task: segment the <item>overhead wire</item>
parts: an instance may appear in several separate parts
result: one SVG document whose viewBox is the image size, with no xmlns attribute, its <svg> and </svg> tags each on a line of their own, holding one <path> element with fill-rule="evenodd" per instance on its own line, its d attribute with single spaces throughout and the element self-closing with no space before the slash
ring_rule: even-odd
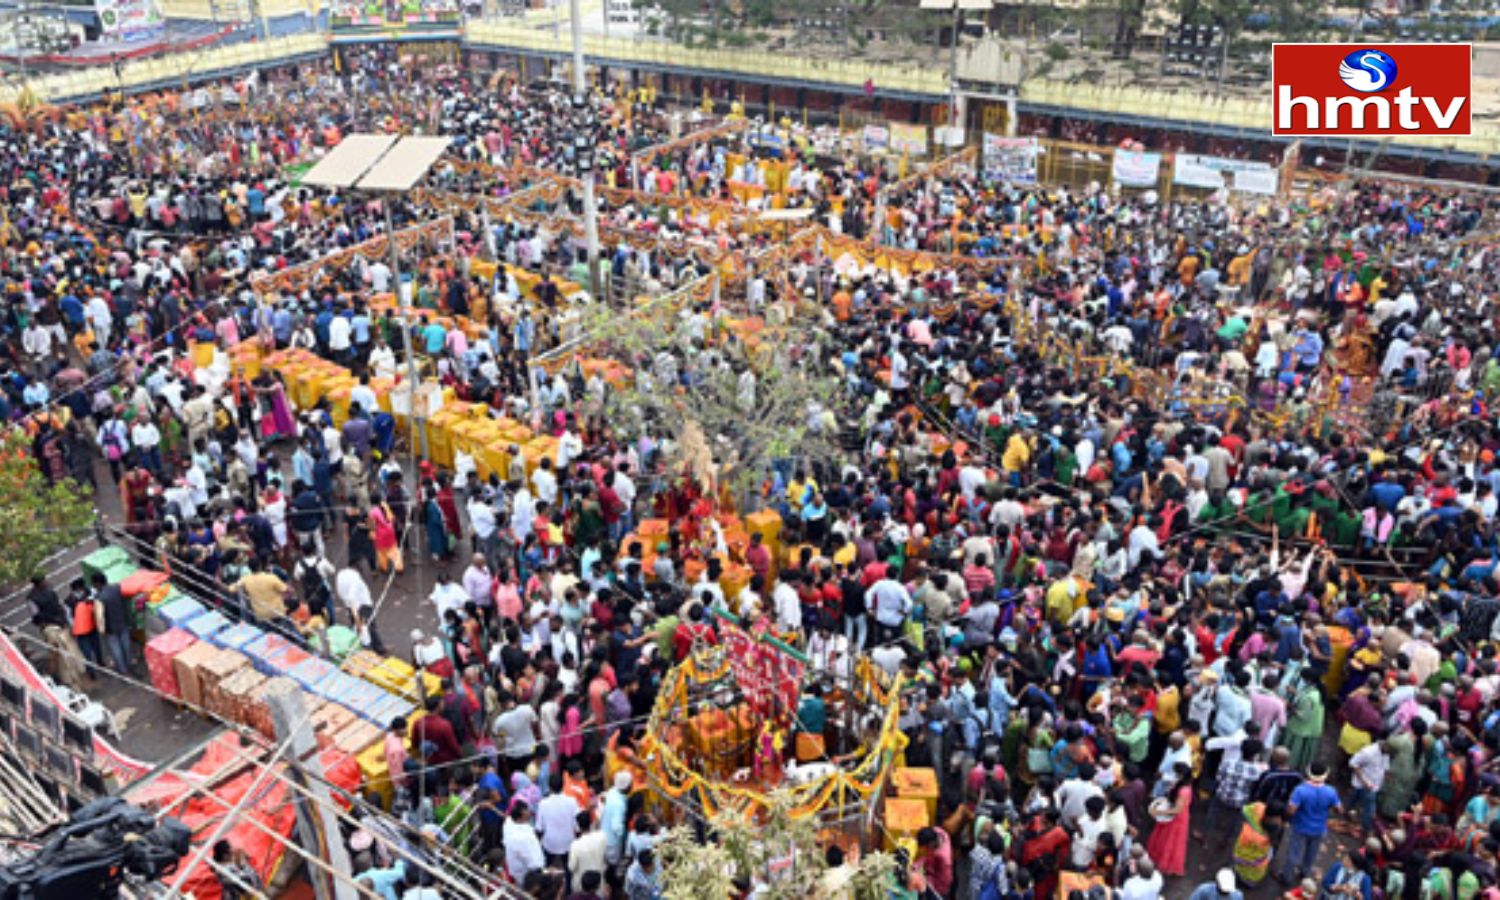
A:
<svg viewBox="0 0 1500 900">
<path fill-rule="evenodd" d="M 261 733 L 205 707 L 177 697 L 172 697 L 162 692 L 153 685 L 104 666 L 97 668 L 107 676 L 127 685 L 154 695 L 162 700 L 189 710 L 249 740 L 267 752 L 273 749 L 266 737 Z M 24 632 L 11 632 L 12 639 L 18 639 L 51 650 L 50 645 Z M 251 759 L 237 753 L 244 761 L 273 769 L 274 756 L 271 761 Z M 330 789 L 342 791 L 340 787 L 327 780 L 325 775 L 323 781 Z M 272 777 L 285 778 L 284 774 L 279 772 Z M 92 663 L 85 663 L 90 668 L 96 668 Z"/>
<path fill-rule="evenodd" d="M 1389 456 L 1397 456 L 1409 449 L 1430 441 L 1435 437 L 1468 426 L 1469 422 L 1460 421 L 1425 433 L 1384 452 Z M 1163 546 L 1174 543 L 1196 534 L 1220 529 L 1219 523 L 1206 523 L 1199 525 L 1192 525 L 1180 532 L 1175 532 L 1162 542 Z M 1236 509 L 1238 515 L 1270 507 L 1277 502 L 1277 495 L 1273 492 L 1262 500 L 1246 504 Z M 1069 492 L 1074 496 L 1084 493 L 1076 488 L 1048 479 L 1039 479 L 1030 485 L 1046 484 Z M 959 428 L 955 423 L 947 422 L 950 437 L 956 434 L 969 438 L 975 437 Z M 982 451 L 988 461 L 995 462 L 989 452 Z M 973 445 L 983 448 L 982 442 Z"/>
<path fill-rule="evenodd" d="M 195 309 L 193 314 L 184 316 L 182 321 L 175 326 L 150 339 L 143 347 L 120 353 L 112 364 L 99 373 L 89 375 L 81 384 L 52 396 L 49 391 L 48 400 L 37 407 L 27 411 L 28 415 L 50 411 L 65 399 L 76 395 L 86 390 L 98 390 L 105 382 L 105 376 L 112 376 L 138 355 L 147 355 L 140 352 L 175 334 L 179 330 L 189 326 L 195 326 L 194 316 L 214 306 L 223 306 L 228 302 L 221 298 L 207 300 L 202 306 Z"/>
<path fill-rule="evenodd" d="M 98 666 L 85 660 L 85 666 L 119 682 L 154 695 L 162 700 L 192 711 L 249 740 L 268 751 L 274 750 L 263 734 L 203 706 L 163 693 L 153 685 L 105 666 Z M 430 771 L 441 771 L 492 759 L 492 753 L 477 753 L 472 756 L 446 763 L 415 766 L 404 774 L 409 777 L 422 775 Z M 584 727 L 577 732 L 581 736 L 591 735 L 614 727 L 625 727 L 649 720 L 650 716 L 639 716 L 620 722 Z M 50 651 L 51 645 L 20 630 L 11 630 L 10 637 Z M 279 770 L 272 774 L 259 778 L 247 793 L 247 797 L 253 795 L 264 783 L 264 777 L 272 777 L 285 780 L 286 775 Z M 349 799 L 371 812 L 385 813 L 372 809 L 358 794 L 349 794 Z M 267 772 L 277 768 L 278 756 L 274 755 L 268 760 L 259 762 Z M 345 793 L 342 788 L 328 780 L 326 774 L 319 780 L 332 790 Z M 210 847 L 216 837 L 203 843 L 205 847 Z"/>
</svg>

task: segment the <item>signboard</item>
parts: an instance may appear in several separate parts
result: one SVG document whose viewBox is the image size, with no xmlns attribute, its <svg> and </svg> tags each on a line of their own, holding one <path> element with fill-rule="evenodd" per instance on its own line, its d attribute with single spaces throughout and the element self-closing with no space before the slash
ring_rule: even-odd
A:
<svg viewBox="0 0 1500 900">
<path fill-rule="evenodd" d="M 1158 179 L 1162 154 L 1156 152 L 1134 151 L 1118 149 L 1114 151 L 1112 163 L 1112 177 L 1115 184 L 1122 187 L 1141 188 L 1155 187 Z"/>
<path fill-rule="evenodd" d="M 135 40 L 147 38 L 162 31 L 166 25 L 154 0 L 97 0 L 95 7 L 99 20 L 103 38 L 119 40 Z"/>
<path fill-rule="evenodd" d="M 890 148 L 890 133 L 888 129 L 882 126 L 874 125 L 865 125 L 862 134 L 863 149 L 868 153 L 882 153 Z"/>
<path fill-rule="evenodd" d="M 794 715 L 800 698 L 801 686 L 806 666 L 801 660 L 770 642 L 759 638 L 727 620 L 720 620 L 720 633 L 733 676 L 750 707 L 760 715 L 788 719 Z"/>
<path fill-rule="evenodd" d="M 1233 174 L 1232 188 L 1237 191 L 1265 195 L 1275 195 L 1278 190 L 1278 170 L 1268 167 L 1264 169 L 1236 169 Z"/>
<path fill-rule="evenodd" d="M 331 9 L 330 25 L 333 30 L 379 30 L 391 32 L 406 30 L 444 30 L 458 27 L 461 19 L 458 0 L 366 0 L 336 0 Z"/>
<path fill-rule="evenodd" d="M 1341 44 L 1337 43 L 1277 43 L 1272 46 L 1273 134 L 1290 136 L 1405 137 L 1416 135 L 1470 136 L 1474 93 L 1471 74 L 1472 52 L 1468 43 Z"/>
<path fill-rule="evenodd" d="M 1257 193 L 1276 193 L 1276 172 L 1268 163 L 1192 154 L 1177 154 L 1174 160 L 1173 180 L 1175 184 L 1216 190 L 1226 188 Z M 1241 172 L 1253 174 L 1240 175 Z"/>
<path fill-rule="evenodd" d="M 633 0 L 606 0 L 606 13 L 609 23 L 634 24 L 639 20 L 639 15 Z"/>
<path fill-rule="evenodd" d="M 890 126 L 890 136 L 891 148 L 893 152 L 916 156 L 926 155 L 927 151 L 928 134 L 926 125 L 898 123 L 892 122 Z"/>
<path fill-rule="evenodd" d="M 1034 184 L 1037 180 L 1037 157 L 1041 149 L 1036 137 L 1007 137 L 985 132 L 982 158 L 985 177 L 991 180 L 999 180 L 1017 184 Z"/>
<path fill-rule="evenodd" d="M 962 147 L 966 142 L 966 133 L 964 128 L 952 126 L 940 126 L 934 128 L 933 137 L 935 143 L 942 147 L 953 148 Z"/>
</svg>

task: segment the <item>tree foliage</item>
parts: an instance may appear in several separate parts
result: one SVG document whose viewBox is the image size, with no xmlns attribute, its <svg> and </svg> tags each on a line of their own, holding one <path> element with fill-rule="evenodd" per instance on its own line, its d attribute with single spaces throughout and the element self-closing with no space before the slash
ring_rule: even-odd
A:
<svg viewBox="0 0 1500 900">
<path fill-rule="evenodd" d="M 807 17 L 849 22 L 864 22 L 878 10 L 895 10 L 901 13 L 901 18 L 916 21 L 924 18 L 914 8 L 903 11 L 895 0 L 733 0 L 729 2 L 704 2 L 700 0 L 641 0 L 640 5 L 655 15 L 660 24 L 658 31 L 668 37 L 688 44 L 728 42 L 753 30 L 780 27 L 795 27 Z M 852 30 L 846 27 L 839 30 L 846 32 Z"/>
<path fill-rule="evenodd" d="M 23 433 L 13 430 L 0 445 L 0 584 L 11 585 L 28 579 L 46 558 L 57 551 L 75 544 L 89 533 L 96 515 L 89 494 L 75 482 L 66 479 L 54 484 L 47 483 L 30 451 L 29 442 Z"/>
<path fill-rule="evenodd" d="M 657 845 L 662 867 L 663 900 L 719 900 L 737 895 L 735 881 L 765 886 L 757 896 L 769 900 L 811 900 L 833 897 L 822 880 L 829 867 L 819 845 L 817 827 L 813 819 L 796 819 L 789 814 L 789 804 L 781 793 L 772 793 L 765 821 L 751 820 L 739 812 L 725 811 L 715 817 L 713 840 L 700 841 L 689 827 L 676 827 Z M 895 867 L 893 857 L 877 852 L 862 857 L 852 868 L 847 889 L 836 896 L 851 896 L 858 900 L 881 900 L 890 895 L 890 876 Z"/>
<path fill-rule="evenodd" d="M 829 411 L 838 389 L 835 378 L 820 373 L 808 359 L 795 358 L 786 329 L 773 326 L 760 333 L 758 346 L 753 349 L 716 322 L 707 327 L 714 338 L 707 346 L 699 345 L 696 335 L 704 329 L 705 312 L 662 313 L 626 317 L 601 306 L 586 314 L 584 332 L 593 336 L 593 353 L 625 361 L 636 373 L 631 384 L 609 391 L 603 412 L 608 426 L 633 438 L 648 430 L 671 441 L 666 464 L 674 476 L 697 479 L 703 488 L 726 486 L 741 502 L 761 484 L 776 459 L 789 458 L 812 462 L 833 457 L 836 426 Z"/>
</svg>

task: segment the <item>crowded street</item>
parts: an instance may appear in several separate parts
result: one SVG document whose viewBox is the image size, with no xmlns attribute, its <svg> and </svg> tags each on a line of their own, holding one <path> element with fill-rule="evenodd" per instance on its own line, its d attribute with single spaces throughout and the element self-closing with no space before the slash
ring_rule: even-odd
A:
<svg viewBox="0 0 1500 900">
<path fill-rule="evenodd" d="M 31 111 L 0 122 L 0 405 L 13 455 L 93 508 L 90 525 L 6 589 L 2 681 L 27 684 L 29 703 L 1 697 L 0 741 L 19 761 L 32 731 L 52 737 L 41 696 L 93 700 L 116 762 L 105 792 L 189 827 L 192 850 L 150 881 L 173 897 L 616 898 L 799 896 L 963 900 L 1469 899 L 1500 895 L 1500 512 L 1497 194 L 1477 185 L 1254 159 L 1271 190 L 1228 176 L 1174 186 L 1160 154 L 1121 142 L 1111 180 L 1045 178 L 1042 124 L 1003 144 L 896 153 L 870 133 L 789 114 L 752 116 L 734 99 L 686 104 L 600 77 L 584 91 L 486 67 L 342 47 L 338 60 Z M 377 191 L 326 174 L 335 153 L 377 137 L 446 140 L 409 188 Z M 775 846 L 761 866 L 738 855 L 757 832 Z M 1150 173 L 1126 184 L 1122 158 Z"/>
</svg>

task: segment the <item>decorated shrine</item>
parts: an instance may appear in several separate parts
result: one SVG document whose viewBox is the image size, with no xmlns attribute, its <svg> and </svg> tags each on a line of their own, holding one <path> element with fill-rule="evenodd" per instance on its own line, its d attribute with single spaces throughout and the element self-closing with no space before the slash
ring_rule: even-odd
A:
<svg viewBox="0 0 1500 900">
<path fill-rule="evenodd" d="M 729 810 L 756 819 L 766 814 L 772 793 L 785 792 L 794 817 L 816 819 L 820 827 L 832 829 L 869 823 L 878 808 L 906 741 L 898 726 L 899 686 L 864 656 L 853 661 L 849 674 L 810 671 L 809 660 L 762 625 L 747 627 L 728 613 L 717 612 L 722 640 L 718 646 L 700 646 L 666 675 L 639 756 L 648 784 L 670 817 L 710 823 Z M 811 734 L 797 715 L 802 702 L 811 694 L 823 701 L 825 726 L 821 733 Z"/>
</svg>

